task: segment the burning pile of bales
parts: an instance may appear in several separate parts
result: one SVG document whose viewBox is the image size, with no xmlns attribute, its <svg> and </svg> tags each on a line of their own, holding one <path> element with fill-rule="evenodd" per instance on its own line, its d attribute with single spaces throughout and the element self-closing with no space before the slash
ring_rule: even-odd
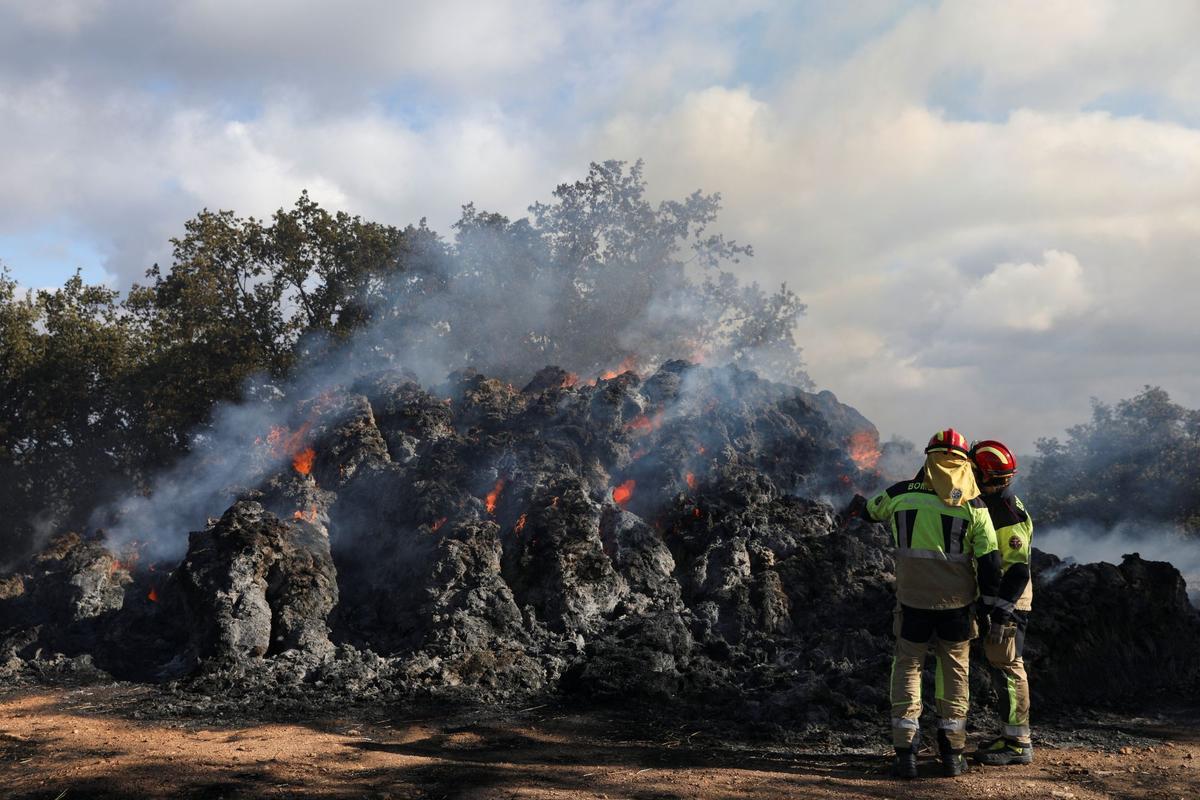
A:
<svg viewBox="0 0 1200 800">
<path fill-rule="evenodd" d="M 855 522 L 840 531 L 830 501 L 877 486 L 878 435 L 868 421 L 827 393 L 812 395 L 733 368 L 710 369 L 671 361 L 644 380 L 630 370 L 586 382 L 555 368 L 544 369 L 522 389 L 466 371 L 430 392 L 403 373 L 380 373 L 299 404 L 291 428 L 278 427 L 247 444 L 279 467 L 191 537 L 182 561 L 152 563 L 106 549 L 102 538 L 67 535 L 0 582 L 0 671 L 11 676 L 80 672 L 175 685 L 214 696 L 255 694 L 312 701 L 421 693 L 493 701 L 550 691 L 617 699 L 644 697 L 728 705 L 744 717 L 800 727 L 879 718 L 885 710 L 892 606 L 890 538 L 882 527 Z M 1200 668 L 1200 622 L 1173 567 L 1130 558 L 1123 564 L 1062 567 L 1048 557 L 1039 563 L 1038 614 L 1029 637 L 1029 661 L 1040 703 L 1135 699 L 1159 692 L 1196 693 Z"/>
</svg>

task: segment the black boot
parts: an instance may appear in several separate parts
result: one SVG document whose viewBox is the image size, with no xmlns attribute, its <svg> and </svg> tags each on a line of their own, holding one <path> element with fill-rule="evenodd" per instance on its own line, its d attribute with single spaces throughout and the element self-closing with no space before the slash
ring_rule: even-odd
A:
<svg viewBox="0 0 1200 800">
<path fill-rule="evenodd" d="M 956 749 L 951 747 L 950 743 L 944 731 L 939 731 L 938 738 L 939 752 L 943 775 L 950 777 L 956 777 L 964 773 L 967 769 L 967 761 L 962 748 Z"/>
<path fill-rule="evenodd" d="M 915 746 L 911 746 L 907 748 L 895 747 L 896 753 L 894 764 L 894 770 L 897 777 L 905 779 L 911 779 L 916 778 L 918 773 Z"/>
</svg>

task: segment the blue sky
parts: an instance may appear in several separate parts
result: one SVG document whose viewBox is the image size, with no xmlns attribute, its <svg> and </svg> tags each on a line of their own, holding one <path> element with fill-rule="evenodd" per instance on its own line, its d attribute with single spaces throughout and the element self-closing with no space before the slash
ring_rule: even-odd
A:
<svg viewBox="0 0 1200 800">
<path fill-rule="evenodd" d="M 796 288 L 810 308 L 797 330 L 811 375 L 890 432 L 918 440 L 947 423 L 1030 447 L 1033 440 L 1087 417 L 1091 396 L 1111 401 L 1159 383 L 1181 402 L 1200 407 L 1200 339 L 1190 299 L 1200 295 L 1200 57 L 1200 6 L 1188 0 L 1143 4 L 1074 0 L 995 2 L 554 2 L 349 2 L 85 0 L 0 1 L 0 259 L 24 287 L 52 287 L 80 268 L 87 279 L 125 288 L 155 262 L 169 263 L 169 239 L 202 207 L 262 215 L 291 204 L 303 188 L 324 205 L 400 225 L 425 217 L 445 232 L 464 202 L 516 216 L 562 181 L 580 177 L 591 160 L 644 158 L 652 193 L 672 198 L 700 188 L 724 194 L 723 232 L 756 248 L 746 277 Z"/>
</svg>

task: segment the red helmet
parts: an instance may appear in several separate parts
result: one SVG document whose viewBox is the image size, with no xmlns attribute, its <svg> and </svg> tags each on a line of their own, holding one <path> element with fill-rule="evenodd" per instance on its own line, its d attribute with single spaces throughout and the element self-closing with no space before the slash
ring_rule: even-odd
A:
<svg viewBox="0 0 1200 800">
<path fill-rule="evenodd" d="M 969 454 L 974 464 L 981 476 L 984 484 L 999 485 L 1007 485 L 1015 474 L 1017 470 L 1017 461 L 1015 455 L 1001 442 L 994 440 L 983 440 L 973 444 Z"/>
<path fill-rule="evenodd" d="M 934 452 L 956 452 L 968 456 L 968 443 L 965 437 L 952 428 L 947 428 L 933 435 L 924 451 L 926 454 Z"/>
</svg>

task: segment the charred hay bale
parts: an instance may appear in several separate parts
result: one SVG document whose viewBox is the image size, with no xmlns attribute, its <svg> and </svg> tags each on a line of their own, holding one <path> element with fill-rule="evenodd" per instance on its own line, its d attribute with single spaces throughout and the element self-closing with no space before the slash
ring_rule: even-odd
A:
<svg viewBox="0 0 1200 800">
<path fill-rule="evenodd" d="M 230 508 L 218 522 L 189 536 L 189 551 L 177 574 L 185 595 L 192 626 L 191 650 L 202 660 L 235 661 L 258 658 L 287 649 L 300 649 L 317 656 L 330 649 L 326 619 L 337 598 L 335 572 L 325 537 L 315 527 L 302 523 L 289 526 L 254 502 L 240 501 Z"/>
<path fill-rule="evenodd" d="M 310 436 L 315 445 L 315 459 L 311 475 L 319 486 L 335 489 L 345 484 L 361 467 L 377 468 L 391 461 L 388 445 L 376 421 L 371 404 L 364 395 L 337 395 L 319 408 L 321 415 L 311 429 Z"/>
<path fill-rule="evenodd" d="M 603 548 L 618 573 L 630 590 L 615 610 L 618 615 L 647 614 L 653 609 L 679 609 L 681 605 L 681 589 L 674 575 L 676 565 L 669 549 L 662 540 L 662 535 L 635 515 L 619 509 L 606 508 L 601 518 L 600 531 Z"/>
<path fill-rule="evenodd" d="M 464 370 L 450 374 L 446 385 L 447 393 L 451 396 L 455 427 L 461 429 L 480 428 L 486 430 L 494 430 L 504 427 L 508 420 L 519 415 L 525 408 L 528 398 L 513 386 L 497 379 L 486 377 L 472 370 Z"/>
<path fill-rule="evenodd" d="M 590 498 L 581 482 L 574 478 L 563 478 L 553 486 L 554 498 L 550 503 L 539 503 L 527 518 L 515 556 L 509 558 L 506 574 L 519 604 L 533 607 L 539 621 L 555 633 L 569 635 L 594 633 L 628 591 L 628 584 L 614 568 L 600 535 L 601 506 Z"/>
<path fill-rule="evenodd" d="M 557 392 L 574 386 L 578 381 L 578 376 L 568 372 L 556 366 L 547 366 L 538 371 L 520 391 L 526 395 L 542 395 L 548 392 Z"/>
<path fill-rule="evenodd" d="M 659 610 L 648 614 L 627 617 L 587 643 L 585 651 L 566 671 L 560 684 L 564 690 L 600 699 L 640 697 L 678 701 L 682 696 L 699 694 L 698 689 L 708 689 L 714 681 L 703 681 L 703 660 L 695 658 L 695 645 L 686 616 L 675 611 Z"/>
<path fill-rule="evenodd" d="M 1121 706 L 1160 695 L 1172 698 L 1200 696 L 1200 615 L 1188 601 L 1185 582 L 1177 569 L 1168 563 L 1143 560 L 1137 553 L 1126 555 L 1121 564 L 1064 564 L 1054 557 L 1034 550 L 1035 600 L 1026 643 L 1026 661 L 1036 702 L 1052 705 L 1081 704 Z"/>
<path fill-rule="evenodd" d="M 272 634 L 269 655 L 292 649 L 315 655 L 326 655 L 332 647 L 327 621 L 339 598 L 336 570 L 330 553 L 328 537 L 319 526 L 306 520 L 293 522 L 281 539 L 278 559 L 268 574 L 267 599 L 272 611 Z"/>
<path fill-rule="evenodd" d="M 463 522 L 449 525 L 433 550 L 432 567 L 419 585 L 422 601 L 416 615 L 423 639 L 418 653 L 412 656 L 408 670 L 418 684 L 429 686 L 475 686 L 501 694 L 523 693 L 541 688 L 546 682 L 545 668 L 525 652 L 532 644 L 514 597 L 501 575 L 501 553 L 497 524 L 490 522 Z"/>
<path fill-rule="evenodd" d="M 419 444 L 453 435 L 453 413 L 446 401 L 431 394 L 418 384 L 414 376 L 405 373 L 388 372 L 373 374 L 355 384 L 354 390 L 369 398 L 376 424 L 384 439 L 391 461 L 406 465 L 415 458 Z"/>
<path fill-rule="evenodd" d="M 0 659 L 11 669 L 28 669 L 37 675 L 47 670 L 57 676 L 65 676 L 77 667 L 78 677 L 97 674 L 93 656 L 111 668 L 111 659 L 105 658 L 110 634 L 129 604 L 140 605 L 131 570 L 133 565 L 132 556 L 123 562 L 99 541 L 70 533 L 53 538 L 47 548 L 24 563 L 17 572 L 0 582 L 4 592 L 0 598 Z"/>
<path fill-rule="evenodd" d="M 188 551 L 179 573 L 191 613 L 193 634 L 192 646 L 201 659 L 229 657 L 233 660 L 266 656 L 271 640 L 271 610 L 266 598 L 268 573 L 278 558 L 284 526 L 274 515 L 267 514 L 258 503 L 240 502 L 229 509 L 217 523 L 204 530 L 190 534 Z"/>
<path fill-rule="evenodd" d="M 121 608 L 124 602 L 125 588 L 131 581 L 128 567 L 99 541 L 85 539 L 73 533 L 54 538 L 47 548 L 31 559 L 24 593 L 25 607 L 30 614 L 46 621 L 74 623 L 98 617 Z"/>
</svg>

